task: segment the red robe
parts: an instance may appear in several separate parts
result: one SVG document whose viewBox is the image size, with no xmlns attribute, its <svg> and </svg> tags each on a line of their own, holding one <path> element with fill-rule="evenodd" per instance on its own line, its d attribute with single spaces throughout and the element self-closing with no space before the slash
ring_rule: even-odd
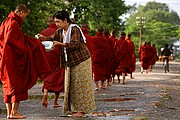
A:
<svg viewBox="0 0 180 120">
<path fill-rule="evenodd" d="M 86 38 L 86 44 L 92 58 L 93 48 L 93 43 L 92 36 L 89 36 L 88 31 L 88 29 L 86 28 L 81 28 L 81 29 L 83 33 Z"/>
<path fill-rule="evenodd" d="M 57 24 L 50 24 L 49 23 L 48 28 L 45 29 L 40 32 L 42 35 L 46 36 L 50 36 L 59 28 L 55 25 Z"/>
<path fill-rule="evenodd" d="M 154 47 L 152 47 L 152 51 L 150 52 L 152 52 L 151 65 L 155 65 L 155 64 L 157 60 L 157 56 L 158 58 L 156 48 Z"/>
<path fill-rule="evenodd" d="M 21 29 L 22 19 L 13 12 L 11 12 L 6 20 L 2 22 L 0 29 L 0 70 L 1 68 L 0 74 L 0 78 L 2 82 L 4 94 L 4 102 L 6 103 L 17 102 L 28 99 L 28 90 L 33 87 L 36 83 L 37 78 L 40 77 L 50 69 L 47 61 L 45 55 L 45 49 L 44 47 L 39 40 L 28 37 L 30 36 L 25 35 Z"/>
<path fill-rule="evenodd" d="M 143 67 L 143 69 L 147 70 L 149 68 L 150 64 L 149 59 L 149 54 L 150 56 L 148 46 L 143 44 L 142 46 L 141 44 L 139 51 L 138 50 L 139 55 L 139 59 L 141 64 L 141 67 Z"/>
<path fill-rule="evenodd" d="M 130 63 L 129 68 L 129 72 L 131 73 L 135 71 L 136 64 L 136 60 L 135 51 L 134 43 L 131 39 L 127 37 L 126 40 L 128 44 L 129 50 L 131 57 L 130 61 L 129 65 Z"/>
<path fill-rule="evenodd" d="M 111 54 L 110 61 L 110 71 L 112 75 L 116 75 L 115 74 L 117 67 L 116 54 L 116 47 L 115 46 L 118 40 L 117 40 L 115 36 L 110 36 L 108 40 L 110 47 Z"/>
<path fill-rule="evenodd" d="M 116 70 L 116 74 L 118 75 L 122 73 L 129 73 L 129 69 L 128 69 L 130 64 L 128 63 L 130 63 L 131 55 L 129 50 L 127 41 L 125 41 L 125 37 L 122 37 L 121 35 L 120 40 L 118 40 L 117 44 L 116 48 L 117 46 L 117 50 L 116 59 L 118 64 L 118 68 Z"/>
<path fill-rule="evenodd" d="M 93 46 L 94 44 L 92 59 L 93 70 L 94 76 L 94 80 L 95 82 L 100 80 L 105 81 L 110 75 L 110 70 L 109 66 L 110 58 L 109 60 L 110 56 L 110 49 L 108 41 L 103 35 L 103 33 L 97 33 L 93 38 Z"/>
<path fill-rule="evenodd" d="M 60 68 L 60 60 L 61 48 L 59 47 L 55 47 L 54 49 L 46 52 L 46 57 L 50 66 L 51 70 L 46 74 L 42 77 L 42 78 L 44 82 L 42 89 L 43 92 L 45 88 L 46 89 L 50 92 L 63 92 L 64 90 L 64 84 L 65 70 L 64 68 Z M 54 24 L 50 24 L 49 27 L 42 31 L 41 30 L 41 34 L 45 36 L 49 36 L 51 35 L 58 29 L 56 25 Z"/>
</svg>

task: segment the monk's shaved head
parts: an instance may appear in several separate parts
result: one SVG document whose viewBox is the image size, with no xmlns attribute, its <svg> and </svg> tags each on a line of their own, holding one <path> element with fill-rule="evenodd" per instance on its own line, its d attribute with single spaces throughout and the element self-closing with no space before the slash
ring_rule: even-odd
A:
<svg viewBox="0 0 180 120">
<path fill-rule="evenodd" d="M 13 11 L 18 12 L 22 11 L 26 13 L 30 13 L 30 11 L 27 6 L 28 5 L 23 4 L 19 4 L 15 9 L 15 10 Z"/>
</svg>

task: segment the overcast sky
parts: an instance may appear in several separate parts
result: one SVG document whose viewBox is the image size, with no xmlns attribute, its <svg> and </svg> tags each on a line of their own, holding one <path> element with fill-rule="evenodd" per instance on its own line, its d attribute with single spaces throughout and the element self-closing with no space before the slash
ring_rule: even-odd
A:
<svg viewBox="0 0 180 120">
<path fill-rule="evenodd" d="M 146 5 L 147 2 L 154 1 L 161 3 L 166 3 L 169 7 L 170 10 L 175 10 L 173 11 L 177 12 L 177 13 L 180 17 L 180 0 L 124 0 L 127 5 L 134 5 L 132 4 L 137 3 L 137 5 L 141 4 L 142 5 Z"/>
</svg>

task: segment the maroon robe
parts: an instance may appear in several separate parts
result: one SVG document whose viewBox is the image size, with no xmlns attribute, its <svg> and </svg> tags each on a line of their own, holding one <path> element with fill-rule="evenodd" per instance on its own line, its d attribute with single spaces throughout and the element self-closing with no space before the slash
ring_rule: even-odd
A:
<svg viewBox="0 0 180 120">
<path fill-rule="evenodd" d="M 109 66 L 110 58 L 110 49 L 108 41 L 103 35 L 103 33 L 97 33 L 93 38 L 93 46 L 94 44 L 92 59 L 93 70 L 94 76 L 94 80 L 95 82 L 100 80 L 105 81 L 110 75 L 110 70 Z"/>
<path fill-rule="evenodd" d="M 152 52 L 151 65 L 155 65 L 156 62 L 158 57 L 157 54 L 156 48 L 154 47 L 152 47 L 152 51 L 150 52 Z"/>
<path fill-rule="evenodd" d="M 118 40 L 117 44 L 116 48 L 117 46 L 117 50 L 116 59 L 118 64 L 118 68 L 116 70 L 116 74 L 118 75 L 122 73 L 129 73 L 129 68 L 131 56 L 128 45 L 127 41 L 125 41 L 125 37 L 122 37 L 121 35 L 120 40 Z"/>
<path fill-rule="evenodd" d="M 48 73 L 43 76 L 42 79 L 44 82 L 42 89 L 42 92 L 45 88 L 46 89 L 50 92 L 63 92 L 64 90 L 64 84 L 65 70 L 64 68 L 60 68 L 60 60 L 61 48 L 59 47 L 55 47 L 54 49 L 46 52 L 46 56 L 51 69 Z M 49 27 L 42 31 L 41 30 L 41 34 L 45 36 L 49 36 L 51 35 L 58 29 L 56 25 L 54 24 L 50 24 Z"/>
<path fill-rule="evenodd" d="M 115 36 L 110 36 L 108 40 L 110 47 L 111 54 L 110 61 L 110 65 L 109 63 L 110 67 L 110 73 L 113 75 L 115 75 L 116 71 L 118 64 L 117 66 L 116 55 L 116 47 L 115 46 L 117 41 L 118 41 Z"/>
<path fill-rule="evenodd" d="M 129 72 L 131 73 L 135 71 L 136 63 L 135 49 L 133 41 L 128 37 L 127 36 L 126 40 L 128 44 L 130 54 L 131 56 L 130 61 L 129 65 L 130 63 L 129 68 Z"/>
<path fill-rule="evenodd" d="M 81 28 L 81 29 L 83 33 L 86 38 L 86 44 L 92 58 L 93 48 L 93 43 L 92 36 L 89 36 L 88 31 L 88 29 L 86 28 Z"/>
<path fill-rule="evenodd" d="M 25 35 L 21 29 L 22 19 L 13 12 L 11 12 L 6 20 L 2 22 L 0 29 L 0 70 L 1 68 L 0 74 L 0 78 L 2 82 L 4 94 L 4 102 L 7 103 L 17 102 L 28 99 L 28 90 L 33 87 L 36 83 L 37 78 L 40 77 L 50 69 L 47 61 L 45 55 L 45 49 L 44 47 L 39 40 L 28 37 L 30 36 Z"/>
<path fill-rule="evenodd" d="M 142 68 L 143 66 L 143 69 L 147 70 L 149 67 L 150 66 L 149 57 L 150 56 L 148 46 L 146 44 L 142 44 L 144 45 L 141 45 L 138 52 L 139 54 L 139 58 L 141 65 Z"/>
</svg>

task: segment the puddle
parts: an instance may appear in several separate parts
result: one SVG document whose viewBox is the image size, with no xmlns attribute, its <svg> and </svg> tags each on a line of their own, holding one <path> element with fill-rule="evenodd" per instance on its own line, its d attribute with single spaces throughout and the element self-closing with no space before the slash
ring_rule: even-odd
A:
<svg viewBox="0 0 180 120">
<path fill-rule="evenodd" d="M 116 101 L 124 101 L 133 100 L 137 100 L 134 98 L 108 98 L 104 99 L 98 99 L 95 101 L 107 101 L 111 102 Z"/>
</svg>

